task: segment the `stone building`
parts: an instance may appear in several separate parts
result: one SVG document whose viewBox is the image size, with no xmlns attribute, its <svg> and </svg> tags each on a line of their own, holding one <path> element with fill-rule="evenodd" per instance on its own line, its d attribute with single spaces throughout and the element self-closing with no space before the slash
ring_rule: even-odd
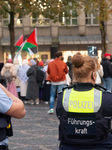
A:
<svg viewBox="0 0 112 150">
<path fill-rule="evenodd" d="M 37 33 L 38 47 L 38 53 L 33 56 L 29 56 L 24 50 L 22 53 L 22 59 L 27 58 L 27 59 L 33 57 L 39 57 L 37 58 L 43 60 L 49 59 L 54 57 L 54 53 L 58 50 L 63 52 L 64 60 L 65 62 L 67 59 L 68 55 L 72 55 L 78 52 L 80 52 L 84 55 L 88 55 L 87 46 L 94 46 L 98 48 L 98 55 L 100 60 L 102 56 L 101 45 L 101 36 L 99 28 L 99 26 L 97 23 L 96 18 L 93 14 L 89 15 L 85 15 L 83 12 L 80 16 L 76 17 L 69 18 L 65 24 L 65 18 L 63 17 L 61 21 L 54 24 L 51 20 L 47 19 L 45 19 L 40 15 L 39 19 L 37 20 L 36 20 L 28 15 L 23 18 L 15 18 L 15 41 L 17 41 L 22 34 L 25 36 L 29 36 L 34 29 L 34 25 L 37 29 Z M 7 25 L 9 20 L 9 18 L 4 18 L 0 24 L 0 60 L 5 61 L 8 57 L 12 57 L 10 55 L 10 40 L 9 33 Z M 106 39 L 107 45 L 107 49 L 108 53 L 112 53 L 111 49 L 112 45 L 112 35 L 111 31 L 112 25 L 112 20 L 111 20 L 106 23 L 107 25 L 107 41 Z"/>
</svg>

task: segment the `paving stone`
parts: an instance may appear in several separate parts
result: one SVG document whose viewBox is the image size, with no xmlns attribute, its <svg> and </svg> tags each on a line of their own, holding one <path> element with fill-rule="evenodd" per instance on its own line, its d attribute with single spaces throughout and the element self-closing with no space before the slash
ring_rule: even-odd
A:
<svg viewBox="0 0 112 150">
<path fill-rule="evenodd" d="M 20 119 L 16 119 L 12 118 L 12 121 L 14 136 L 9 138 L 9 149 L 12 150 L 58 150 L 59 145 L 58 136 L 58 126 L 59 122 L 56 116 L 56 113 L 55 113 L 51 115 L 47 114 L 47 112 L 49 109 L 49 105 L 46 105 L 42 103 L 36 106 L 34 105 L 25 105 L 26 111 L 26 115 L 24 118 Z"/>
</svg>

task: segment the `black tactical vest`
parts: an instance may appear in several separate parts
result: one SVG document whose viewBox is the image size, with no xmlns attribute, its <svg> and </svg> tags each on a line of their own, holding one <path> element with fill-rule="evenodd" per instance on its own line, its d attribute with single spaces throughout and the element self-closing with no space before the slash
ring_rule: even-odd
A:
<svg viewBox="0 0 112 150">
<path fill-rule="evenodd" d="M 1 114 L 0 112 L 0 142 L 6 139 L 7 135 L 6 134 L 6 128 L 8 125 L 8 123 L 5 118 L 4 114 Z"/>
<path fill-rule="evenodd" d="M 67 116 L 68 116 L 67 112 L 64 110 L 60 120 L 59 133 L 59 138 L 61 142 L 61 143 L 66 144 L 84 145 L 91 145 L 98 144 L 104 141 L 108 138 L 109 128 L 108 130 L 109 126 L 109 123 L 110 121 L 104 118 L 102 112 L 102 106 L 101 104 L 100 110 L 96 113 L 94 114 L 96 119 L 96 125 L 97 127 L 95 133 L 96 136 L 94 137 L 90 136 L 86 137 L 86 135 L 84 138 L 84 135 L 82 139 L 82 137 L 75 136 L 77 137 L 72 136 L 68 136 L 67 131 L 67 126 L 68 120 Z M 86 114 L 82 114 L 78 113 L 80 114 L 75 114 L 75 117 L 81 117 L 81 114 L 84 118 L 84 116 L 86 117 L 88 117 L 84 115 Z M 89 117 L 94 117 L 93 114 L 89 114 L 88 113 Z M 69 113 L 69 116 L 73 117 L 71 113 Z"/>
</svg>

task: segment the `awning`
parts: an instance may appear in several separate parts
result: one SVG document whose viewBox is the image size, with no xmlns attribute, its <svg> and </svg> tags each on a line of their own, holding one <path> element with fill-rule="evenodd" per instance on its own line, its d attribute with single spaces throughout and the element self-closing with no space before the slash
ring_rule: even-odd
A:
<svg viewBox="0 0 112 150">
<path fill-rule="evenodd" d="M 59 44 L 64 45 L 80 44 L 101 44 L 101 36 L 99 35 L 89 35 L 87 36 L 59 36 L 58 40 Z M 52 45 L 53 39 L 51 36 L 39 36 L 38 35 L 37 40 L 38 45 Z M 1 40 L 1 45 L 4 46 L 9 46 L 10 44 L 10 37 L 3 37 Z M 15 43 L 19 38 L 20 37 L 15 37 Z M 106 38 L 106 43 L 110 42 L 109 41 L 107 37 Z"/>
<path fill-rule="evenodd" d="M 51 45 L 52 43 L 52 38 L 49 36 L 44 36 L 46 37 L 40 36 L 38 38 L 37 36 L 37 41 L 38 45 Z"/>
<path fill-rule="evenodd" d="M 59 44 L 63 44 L 64 46 L 64 44 L 68 45 L 73 44 L 101 44 L 101 36 L 99 35 L 89 35 L 87 36 L 59 36 Z M 106 43 L 110 42 L 109 41 L 107 37 L 106 38 Z"/>
<path fill-rule="evenodd" d="M 52 43 L 52 38 L 50 36 L 46 36 L 42 37 L 44 36 L 39 36 L 38 38 L 37 36 L 37 41 L 38 45 L 51 45 Z M 3 37 L 1 40 L 1 45 L 4 46 L 9 46 L 10 44 L 10 37 Z M 20 37 L 15 37 L 15 44 L 16 42 L 19 38 Z"/>
</svg>

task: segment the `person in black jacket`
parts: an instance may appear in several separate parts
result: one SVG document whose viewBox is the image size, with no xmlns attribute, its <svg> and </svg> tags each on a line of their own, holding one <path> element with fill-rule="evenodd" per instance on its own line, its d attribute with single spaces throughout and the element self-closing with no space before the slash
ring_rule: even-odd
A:
<svg viewBox="0 0 112 150">
<path fill-rule="evenodd" d="M 68 56 L 67 62 L 66 63 L 69 69 L 68 71 L 70 71 L 68 73 L 71 79 L 72 82 L 72 76 L 73 72 L 72 74 L 73 67 L 72 60 L 72 56 Z"/>
<path fill-rule="evenodd" d="M 39 103 L 39 84 L 36 79 L 36 76 L 38 67 L 36 65 L 36 61 L 32 59 L 30 61 L 30 66 L 32 66 L 28 69 L 27 73 L 26 73 L 29 78 L 28 80 L 28 84 L 27 89 L 26 98 L 29 99 L 29 104 L 34 105 L 34 104 L 38 105 Z"/>
<path fill-rule="evenodd" d="M 104 59 L 103 57 L 101 64 L 103 67 L 104 74 L 102 79 L 103 83 L 103 86 L 109 91 L 111 91 L 112 83 L 112 66 L 110 60 L 110 56 L 112 55 L 107 53 L 104 55 Z"/>
<path fill-rule="evenodd" d="M 60 122 L 59 127 L 59 135 L 60 145 L 59 150 L 111 150 L 112 146 L 112 136 L 110 132 L 110 116 L 112 116 L 112 94 L 109 92 L 104 92 L 104 88 L 103 87 L 99 87 L 99 85 L 95 85 L 96 77 L 96 66 L 95 62 L 93 58 L 89 56 L 84 57 L 81 55 L 76 55 L 78 54 L 74 55 L 72 60 L 73 64 L 73 72 L 75 75 L 75 83 L 73 86 L 64 88 L 62 92 L 59 94 L 57 103 L 56 112 L 58 118 Z"/>
</svg>

